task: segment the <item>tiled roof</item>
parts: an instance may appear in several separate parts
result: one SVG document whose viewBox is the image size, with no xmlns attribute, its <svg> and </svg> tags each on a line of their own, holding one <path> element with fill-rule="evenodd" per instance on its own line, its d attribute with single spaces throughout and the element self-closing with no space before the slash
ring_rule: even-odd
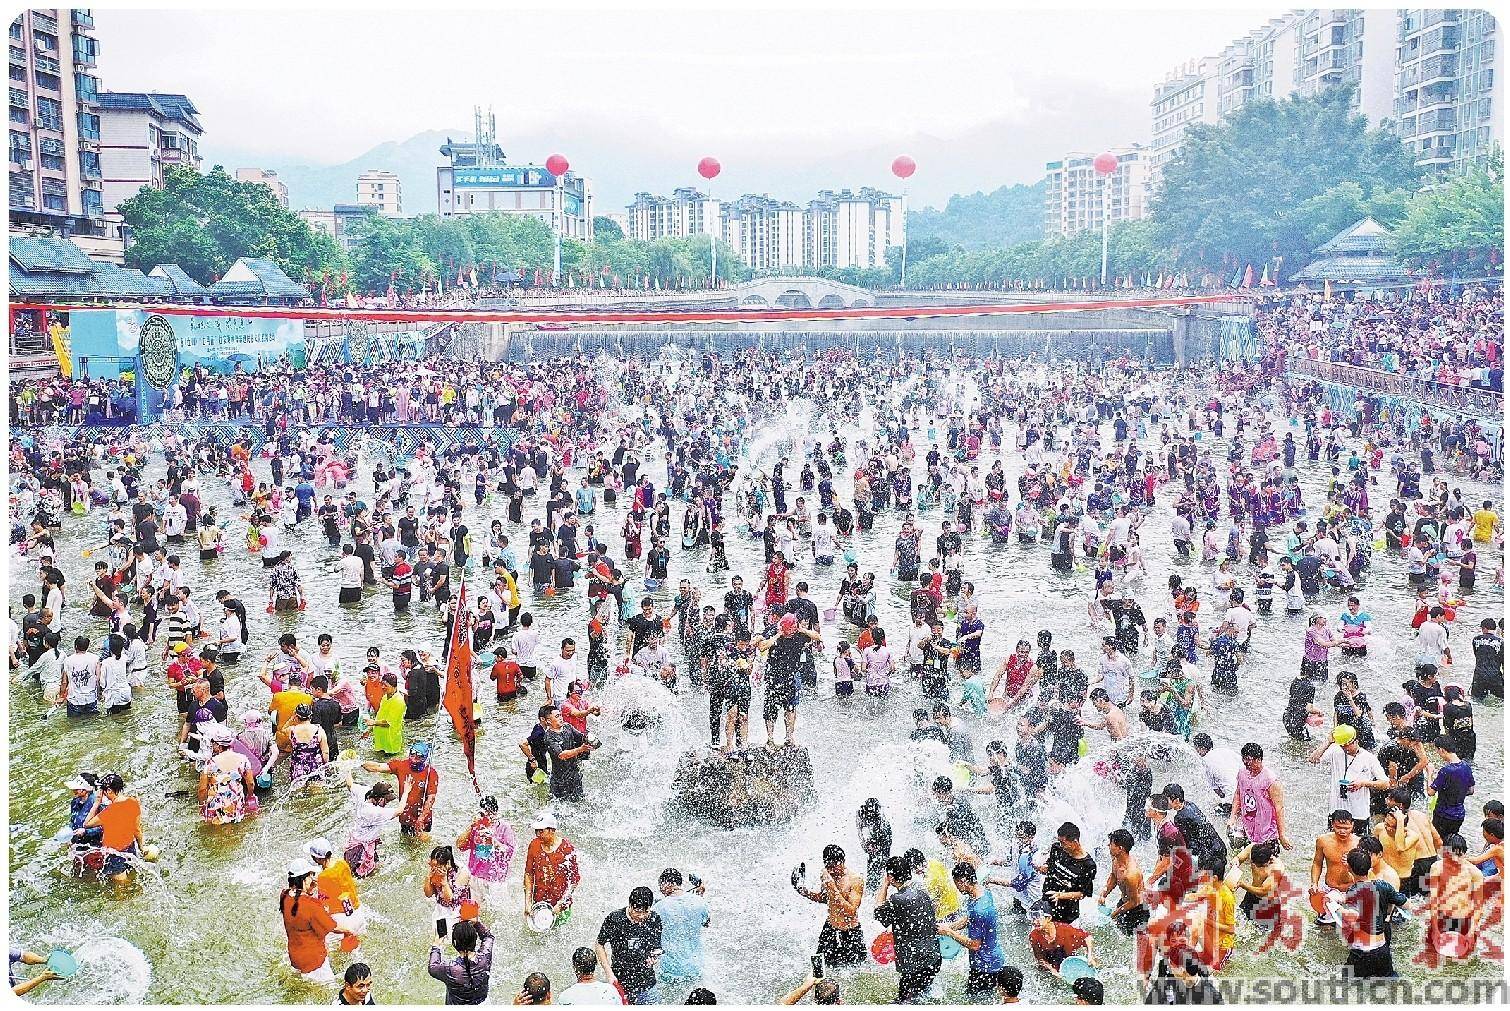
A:
<svg viewBox="0 0 1510 1011">
<path fill-rule="evenodd" d="M 149 273 L 149 278 L 166 282 L 168 294 L 184 296 L 202 297 L 209 294 L 208 290 L 190 277 L 177 264 L 161 264 L 154 267 Z"/>
<path fill-rule="evenodd" d="M 1409 279 L 1409 274 L 1399 262 L 1388 256 L 1334 256 L 1317 260 L 1293 275 L 1292 280 L 1299 281 L 1370 282 L 1401 281 Z"/>
<path fill-rule="evenodd" d="M 307 289 L 293 281 L 271 260 L 255 258 L 242 258 L 232 267 L 242 266 L 251 271 L 257 281 L 219 281 L 211 287 L 212 294 L 222 297 L 232 293 L 241 295 L 244 291 L 257 298 L 306 299 L 311 297 Z"/>
<path fill-rule="evenodd" d="M 99 92 L 98 99 L 100 107 L 107 110 L 138 111 L 149 112 L 164 120 L 176 120 L 192 127 L 195 132 L 202 132 L 202 127 L 197 118 L 198 110 L 186 96 L 178 94 L 120 92 Z"/>
<path fill-rule="evenodd" d="M 1388 252 L 1390 240 L 1390 232 L 1372 218 L 1364 218 L 1338 234 L 1314 251 L 1318 256 L 1339 253 L 1365 255 L 1381 255 Z"/>
<path fill-rule="evenodd" d="M 93 272 L 95 264 L 77 245 L 65 239 L 45 236 L 13 236 L 10 240 L 10 258 L 13 264 L 28 272 L 44 271 L 54 273 L 87 275 Z"/>
</svg>

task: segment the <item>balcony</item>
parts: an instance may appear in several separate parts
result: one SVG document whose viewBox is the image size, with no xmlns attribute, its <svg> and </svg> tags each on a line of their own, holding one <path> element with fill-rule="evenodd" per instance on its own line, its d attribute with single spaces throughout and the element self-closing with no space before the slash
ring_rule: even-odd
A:
<svg viewBox="0 0 1510 1011">
<path fill-rule="evenodd" d="M 59 61 L 53 57 L 41 54 L 37 54 L 35 62 L 37 71 L 55 74 L 61 73 Z"/>
<path fill-rule="evenodd" d="M 28 94 L 25 89 L 9 88 L 11 107 L 28 108 L 30 104 Z"/>
<path fill-rule="evenodd" d="M 76 27 L 86 29 L 94 29 L 94 21 L 90 12 L 86 10 L 73 9 L 71 13 L 72 24 Z"/>
<path fill-rule="evenodd" d="M 78 116 L 78 125 L 80 140 L 96 141 L 100 140 L 100 116 L 81 112 Z"/>
<path fill-rule="evenodd" d="M 53 16 L 44 14 L 39 11 L 32 10 L 32 23 L 33 31 L 42 31 L 55 36 L 58 32 L 58 22 Z"/>
<path fill-rule="evenodd" d="M 11 45 L 9 48 L 9 59 L 11 64 L 25 67 L 27 62 L 26 55 L 26 50 L 22 46 Z"/>
<path fill-rule="evenodd" d="M 30 168 L 33 157 L 32 148 L 12 145 L 9 150 L 9 163 L 24 168 Z"/>
<path fill-rule="evenodd" d="M 98 104 L 98 80 L 92 76 L 78 71 L 75 75 L 76 93 L 78 101 L 90 104 Z"/>
<path fill-rule="evenodd" d="M 78 65 L 84 67 L 92 67 L 96 66 L 98 47 L 97 42 L 92 38 L 81 36 L 74 36 L 73 42 L 74 62 Z"/>
</svg>

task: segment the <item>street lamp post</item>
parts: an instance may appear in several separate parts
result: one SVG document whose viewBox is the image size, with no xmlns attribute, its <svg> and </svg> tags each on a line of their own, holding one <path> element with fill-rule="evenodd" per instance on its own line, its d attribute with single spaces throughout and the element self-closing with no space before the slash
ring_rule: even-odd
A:
<svg viewBox="0 0 1510 1011">
<path fill-rule="evenodd" d="M 710 289 L 716 291 L 718 286 L 717 277 L 717 246 L 721 231 L 721 213 L 717 213 L 715 217 L 713 230 L 710 243 Z M 711 187 L 712 181 L 721 171 L 721 164 L 717 159 L 710 156 L 700 159 L 696 170 L 709 184 L 708 202 L 711 206 L 713 201 Z"/>
<path fill-rule="evenodd" d="M 553 177 L 554 187 L 554 194 L 552 220 L 554 241 L 552 286 L 559 286 L 561 274 L 562 234 L 564 226 L 564 177 L 569 168 L 569 161 L 562 154 L 553 154 L 546 159 L 546 167 Z"/>
<path fill-rule="evenodd" d="M 900 281 L 900 288 L 905 290 L 906 278 L 907 244 L 906 225 L 906 205 L 907 191 L 905 182 L 916 171 L 916 163 L 910 156 L 902 155 L 894 159 L 891 166 L 893 174 L 904 182 L 902 200 L 902 243 Z"/>
<path fill-rule="evenodd" d="M 1108 280 L 1109 252 L 1109 222 L 1110 204 L 1109 199 L 1111 178 L 1118 166 L 1118 158 L 1110 153 L 1102 153 L 1094 158 L 1093 167 L 1102 180 L 1102 244 L 1101 287 L 1105 287 Z"/>
</svg>

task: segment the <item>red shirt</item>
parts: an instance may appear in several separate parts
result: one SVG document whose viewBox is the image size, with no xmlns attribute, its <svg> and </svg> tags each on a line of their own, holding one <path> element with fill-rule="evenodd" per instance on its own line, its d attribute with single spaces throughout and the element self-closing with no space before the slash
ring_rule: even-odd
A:
<svg viewBox="0 0 1510 1011">
<path fill-rule="evenodd" d="M 403 795 L 407 781 L 412 777 L 416 782 L 405 809 L 404 816 L 411 821 L 433 806 L 438 789 L 438 774 L 433 764 L 427 764 L 423 772 L 414 771 L 411 758 L 390 760 L 387 764 L 388 768 L 397 778 L 397 789 L 399 796 Z"/>
</svg>

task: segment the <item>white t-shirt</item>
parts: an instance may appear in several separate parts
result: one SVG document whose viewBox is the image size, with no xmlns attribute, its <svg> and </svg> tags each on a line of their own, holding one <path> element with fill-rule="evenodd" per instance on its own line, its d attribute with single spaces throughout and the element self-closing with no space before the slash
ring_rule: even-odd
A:
<svg viewBox="0 0 1510 1011">
<path fill-rule="evenodd" d="M 535 666 L 534 654 L 540 638 L 540 633 L 534 626 L 521 630 L 514 636 L 515 660 L 522 666 Z"/>
<path fill-rule="evenodd" d="M 124 658 L 119 659 L 108 657 L 100 663 L 100 702 L 107 707 L 127 705 L 131 703 L 131 687 L 128 676 L 128 664 Z"/>
<path fill-rule="evenodd" d="M 1120 652 L 1109 658 L 1103 654 L 1098 669 L 1101 675 L 1104 687 L 1113 704 L 1122 705 L 1128 701 L 1133 672 L 1130 661 Z"/>
<path fill-rule="evenodd" d="M 556 1004 L 561 1005 L 594 1006 L 619 1006 L 624 1003 L 618 992 L 612 985 L 595 980 L 591 982 L 579 982 L 568 988 L 556 998 Z"/>
<path fill-rule="evenodd" d="M 1422 624 L 1418 632 L 1417 642 L 1418 648 L 1418 663 L 1439 663 L 1448 645 L 1448 633 L 1445 626 L 1434 620 L 1429 620 Z"/>
<path fill-rule="evenodd" d="M 1244 639 L 1254 622 L 1254 617 L 1251 611 L 1244 606 L 1232 606 L 1225 612 L 1224 621 L 1232 626 L 1235 630 L 1235 638 L 1240 641 Z"/>
<path fill-rule="evenodd" d="M 75 706 L 85 706 L 95 703 L 99 700 L 100 685 L 96 667 L 97 658 L 92 654 L 75 652 L 66 657 L 62 662 L 62 669 L 67 681 L 68 702 Z"/>
<path fill-rule="evenodd" d="M 1322 754 L 1323 761 L 1329 763 L 1332 801 L 1346 809 L 1357 819 L 1364 822 L 1369 816 L 1371 791 L 1367 789 L 1348 790 L 1345 801 L 1339 790 L 1339 782 L 1381 781 L 1387 778 L 1382 767 L 1373 753 L 1360 749 L 1356 755 L 1349 756 L 1338 744 L 1332 742 Z"/>
<path fill-rule="evenodd" d="M 365 566 L 362 559 L 353 554 L 344 556 L 340 562 L 340 589 L 346 589 L 361 588 L 365 571 Z"/>
<path fill-rule="evenodd" d="M 238 617 L 234 614 L 229 614 L 222 621 L 220 625 L 220 636 L 221 644 L 217 647 L 222 656 L 239 656 L 244 646 L 241 640 L 242 625 Z"/>
<path fill-rule="evenodd" d="M 833 557 L 836 540 L 832 527 L 825 523 L 815 527 L 813 531 L 813 547 L 816 557 Z"/>
<path fill-rule="evenodd" d="M 1224 747 L 1215 747 L 1203 757 L 1206 781 L 1224 802 L 1231 803 L 1235 796 L 1238 771 L 1241 766 L 1241 760 L 1237 751 Z"/>
</svg>

